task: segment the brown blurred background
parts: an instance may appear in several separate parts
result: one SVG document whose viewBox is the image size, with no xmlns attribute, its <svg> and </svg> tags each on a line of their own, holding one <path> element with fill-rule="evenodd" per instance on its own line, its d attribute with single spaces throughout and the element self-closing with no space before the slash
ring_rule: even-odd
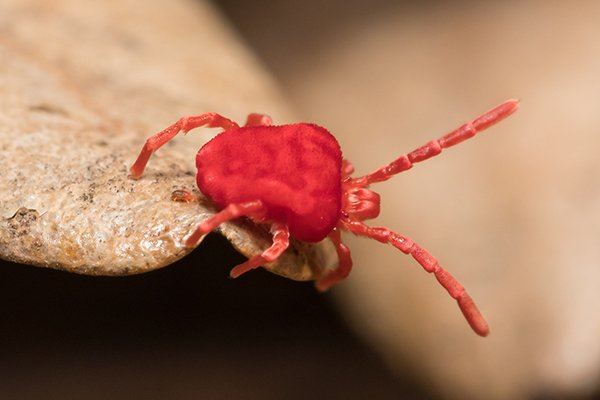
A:
<svg viewBox="0 0 600 400">
<path fill-rule="evenodd" d="M 491 322 L 492 334 L 486 341 L 466 334 L 464 322 L 433 279 L 396 251 L 363 240 L 349 239 L 357 267 L 348 282 L 340 288 L 342 305 L 356 330 L 386 358 L 399 376 L 415 370 L 424 384 L 449 397 L 510 398 L 592 396 L 600 378 L 600 183 L 600 159 L 596 150 L 600 128 L 600 7 L 597 2 L 510 1 L 498 3 L 466 1 L 441 2 L 333 1 L 222 3 L 244 38 L 258 51 L 304 118 L 327 125 L 340 139 L 346 155 L 361 172 L 369 171 L 437 136 L 509 97 L 521 98 L 521 110 L 498 127 L 378 187 L 383 200 L 380 223 L 403 232 L 427 247 L 467 286 Z"/>
<path fill-rule="evenodd" d="M 212 236 L 199 250 L 173 267 L 141 276 L 117 279 L 84 277 L 4 263 L 0 269 L 0 303 L 12 305 L 0 323 L 3 346 L 0 392 L 12 398 L 315 398 L 597 398 L 600 374 L 600 163 L 597 154 L 600 129 L 600 5 L 596 2 L 513 1 L 497 3 L 465 1 L 444 2 L 344 1 L 271 2 L 223 0 L 216 2 L 242 38 L 255 51 L 303 119 L 323 124 L 333 131 L 360 174 L 373 169 L 443 133 L 511 96 L 522 100 L 519 112 L 492 130 L 377 188 L 383 198 L 381 223 L 412 237 L 438 257 L 467 287 L 490 322 L 493 334 L 485 340 L 472 334 L 453 303 L 432 278 L 401 253 L 366 240 L 347 239 L 355 258 L 355 272 L 331 295 L 317 295 L 310 284 L 297 284 L 259 271 L 235 282 L 225 279 L 227 269 L 239 259 L 224 240 Z"/>
</svg>

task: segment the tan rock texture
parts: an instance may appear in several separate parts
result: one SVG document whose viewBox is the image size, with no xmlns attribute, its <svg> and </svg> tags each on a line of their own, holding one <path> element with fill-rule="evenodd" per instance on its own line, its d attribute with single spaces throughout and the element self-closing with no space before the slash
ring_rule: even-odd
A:
<svg viewBox="0 0 600 400">
<path fill-rule="evenodd" d="M 147 137 L 184 115 L 215 111 L 242 122 L 248 112 L 267 112 L 277 121 L 289 120 L 290 114 L 273 85 L 255 60 L 238 42 L 211 7 L 203 2 L 161 0 L 149 1 L 63 1 L 7 0 L 0 4 L 0 198 L 0 257 L 12 261 L 94 275 L 118 275 L 139 273 L 162 267 L 186 255 L 190 250 L 183 248 L 183 238 L 201 221 L 216 211 L 198 191 L 195 185 L 194 155 L 197 150 L 216 131 L 202 130 L 179 137 L 153 157 L 142 179 L 135 181 L 127 177 L 128 169 Z M 321 247 L 295 243 L 278 262 L 267 267 L 270 271 L 298 280 L 314 279 L 319 276 L 326 257 Z M 247 222 L 224 224 L 220 231 L 246 256 L 254 255 L 269 245 L 270 237 L 267 230 Z M 186 203 L 171 201 L 171 193 L 181 188 L 198 195 L 198 202 Z"/>
</svg>

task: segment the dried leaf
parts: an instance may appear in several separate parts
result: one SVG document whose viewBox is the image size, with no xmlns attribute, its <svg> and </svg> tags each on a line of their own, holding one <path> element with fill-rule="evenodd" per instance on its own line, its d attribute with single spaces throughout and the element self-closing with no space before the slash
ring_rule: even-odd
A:
<svg viewBox="0 0 600 400">
<path fill-rule="evenodd" d="M 216 211 L 195 187 L 194 154 L 208 134 L 191 134 L 176 140 L 153 157 L 143 178 L 137 181 L 127 178 L 127 171 L 146 137 L 183 115 L 215 110 L 239 120 L 252 111 L 268 112 L 279 118 L 289 117 L 272 85 L 207 5 L 174 1 L 157 1 L 150 4 L 135 1 L 79 2 L 9 0 L 0 5 L 0 161 L 3 168 L 0 177 L 0 257 L 12 261 L 94 275 L 119 275 L 140 273 L 165 266 L 190 252 L 183 247 L 183 238 L 201 221 Z M 330 253 L 321 245 L 294 244 L 279 261 L 267 267 L 270 271 L 298 280 L 318 279 Z M 244 221 L 222 225 L 220 230 L 240 252 L 247 256 L 257 254 L 270 244 L 270 235 L 262 228 Z M 192 192 L 201 200 L 191 203 L 172 201 L 172 192 L 184 189 Z"/>
</svg>

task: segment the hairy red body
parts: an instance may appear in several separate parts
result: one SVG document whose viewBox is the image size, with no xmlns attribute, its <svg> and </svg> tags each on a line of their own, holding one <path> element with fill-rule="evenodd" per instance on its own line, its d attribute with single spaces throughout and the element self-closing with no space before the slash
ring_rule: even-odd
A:
<svg viewBox="0 0 600 400">
<path fill-rule="evenodd" d="M 457 302 L 464 316 L 474 331 L 483 337 L 489 333 L 488 325 L 464 287 L 427 251 L 409 238 L 384 227 L 372 227 L 362 222 L 379 216 L 380 196 L 369 187 L 373 184 L 384 181 L 420 162 L 440 154 L 442 150 L 470 138 L 513 113 L 518 108 L 518 100 L 509 100 L 437 139 L 433 140 L 371 173 L 357 178 L 352 177 L 353 167 L 342 155 L 338 142 L 326 129 L 313 124 L 301 123 L 273 127 L 269 116 L 250 113 L 244 127 L 214 112 L 183 118 L 147 140 L 131 170 L 131 176 L 136 179 L 141 176 L 152 153 L 181 132 L 203 126 L 223 128 L 223 131 L 200 149 L 196 158 L 198 188 L 222 210 L 200 223 L 198 227 L 184 242 L 191 248 L 206 234 L 224 222 L 241 217 L 247 217 L 258 223 L 270 224 L 274 242 L 266 251 L 231 269 L 230 275 L 235 278 L 253 269 L 277 259 L 289 245 L 290 236 L 302 241 L 316 242 L 328 237 L 335 246 L 339 260 L 337 268 L 318 280 L 315 286 L 320 290 L 326 290 L 348 276 L 352 267 L 350 251 L 341 240 L 341 231 L 346 231 L 390 245 L 411 256 L 428 272 L 433 274 L 439 282 Z M 188 196 L 176 196 L 185 202 Z"/>
<path fill-rule="evenodd" d="M 312 124 L 299 123 L 288 125 L 232 128 L 219 134 L 200 149 L 196 158 L 198 188 L 222 209 L 230 204 L 261 200 L 266 209 L 265 220 L 283 222 L 288 226 L 291 236 L 304 242 L 317 242 L 323 240 L 333 230 L 340 218 L 342 195 L 341 190 L 341 175 L 342 155 L 338 142 L 325 128 Z"/>
</svg>

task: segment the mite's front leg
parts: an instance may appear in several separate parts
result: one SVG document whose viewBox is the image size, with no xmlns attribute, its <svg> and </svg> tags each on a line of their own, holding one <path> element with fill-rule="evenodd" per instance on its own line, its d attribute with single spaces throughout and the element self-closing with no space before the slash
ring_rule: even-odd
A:
<svg viewBox="0 0 600 400">
<path fill-rule="evenodd" d="M 347 221 L 343 223 L 343 227 L 354 234 L 374 239 L 382 243 L 389 243 L 406 254 L 410 254 L 426 271 L 433 274 L 437 280 L 457 302 L 462 313 L 473 330 L 478 334 L 486 337 L 489 333 L 489 328 L 487 323 L 474 302 L 463 286 L 447 271 L 441 267 L 438 261 L 426 250 L 407 237 L 399 234 L 384 227 L 370 227 L 363 223 L 358 221 Z"/>
<path fill-rule="evenodd" d="M 510 99 L 472 120 L 464 124 L 438 139 L 431 141 L 407 154 L 401 156 L 389 164 L 367 175 L 352 180 L 350 185 L 358 187 L 364 187 L 377 182 L 382 182 L 403 171 L 410 169 L 414 164 L 428 159 L 441 153 L 442 149 L 448 148 L 468 139 L 502 120 L 517 110 L 519 102 L 514 99 Z"/>
</svg>

